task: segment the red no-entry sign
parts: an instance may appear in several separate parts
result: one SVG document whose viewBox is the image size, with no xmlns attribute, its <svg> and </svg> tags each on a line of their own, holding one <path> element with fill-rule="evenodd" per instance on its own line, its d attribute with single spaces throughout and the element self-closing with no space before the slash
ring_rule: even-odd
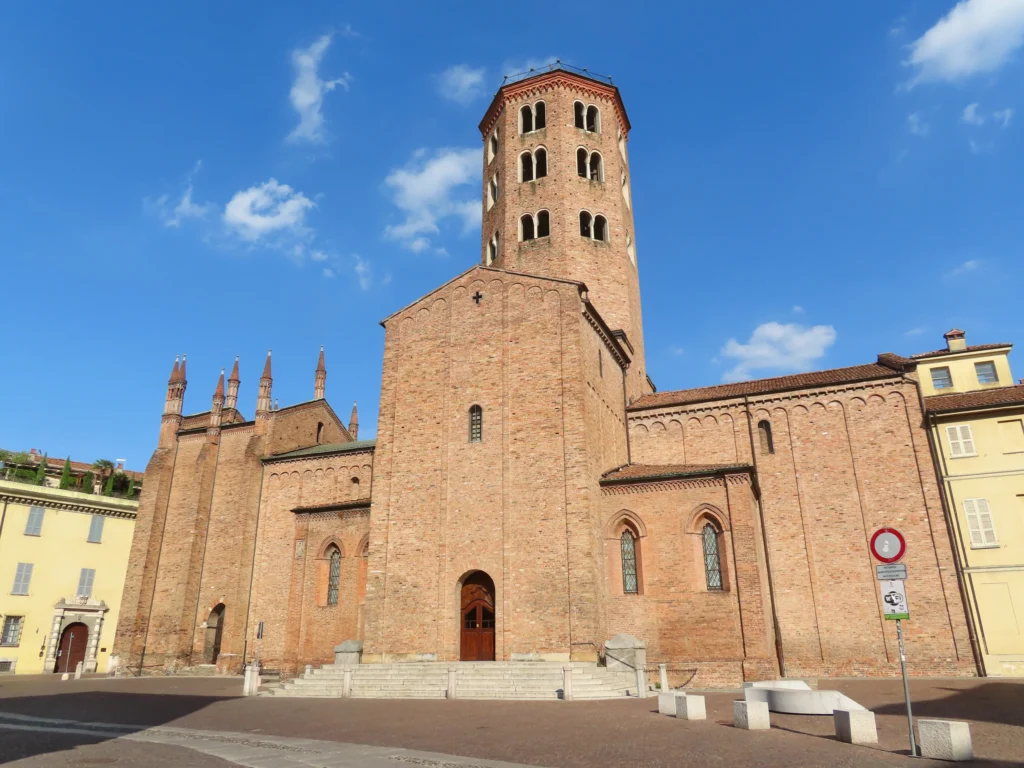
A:
<svg viewBox="0 0 1024 768">
<path fill-rule="evenodd" d="M 906 540 L 898 530 L 886 527 L 880 529 L 874 533 L 870 541 L 870 548 L 875 558 L 884 563 L 893 563 L 901 559 L 906 554 Z"/>
</svg>

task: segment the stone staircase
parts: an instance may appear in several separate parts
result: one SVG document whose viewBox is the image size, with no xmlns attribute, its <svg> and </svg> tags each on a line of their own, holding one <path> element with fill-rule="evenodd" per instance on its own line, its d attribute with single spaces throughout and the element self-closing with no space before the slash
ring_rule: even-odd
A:
<svg viewBox="0 0 1024 768">
<path fill-rule="evenodd" d="M 259 694 L 265 696 L 317 697 L 342 697 L 344 670 L 352 670 L 351 697 L 356 698 L 446 698 L 450 667 L 456 667 L 455 697 L 461 699 L 506 699 L 553 700 L 563 698 L 563 662 L 418 662 L 347 666 L 328 664 L 281 684 L 265 685 Z M 580 700 L 620 698 L 637 694 L 636 674 L 631 670 L 610 670 L 594 663 L 572 662 L 572 698 Z"/>
</svg>

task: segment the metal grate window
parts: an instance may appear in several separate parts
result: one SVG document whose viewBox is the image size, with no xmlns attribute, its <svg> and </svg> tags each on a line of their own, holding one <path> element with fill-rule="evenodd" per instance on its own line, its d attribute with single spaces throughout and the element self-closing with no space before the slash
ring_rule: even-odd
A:
<svg viewBox="0 0 1024 768">
<path fill-rule="evenodd" d="M 29 563 L 17 563 L 16 572 L 11 594 L 18 595 L 28 595 L 33 569 L 33 564 Z"/>
<path fill-rule="evenodd" d="M 76 594 L 80 597 L 91 598 L 96 573 L 95 569 L 86 568 L 82 568 L 80 572 L 80 578 Z"/>
<path fill-rule="evenodd" d="M 330 558 L 327 604 L 332 606 L 338 604 L 340 579 L 341 553 L 336 547 L 332 547 Z"/>
<path fill-rule="evenodd" d="M 31 536 L 40 536 L 43 522 L 44 514 L 44 507 L 34 506 L 30 508 L 24 534 Z"/>
<path fill-rule="evenodd" d="M 92 543 L 101 543 L 105 517 L 101 515 L 93 515 L 91 519 L 89 532 L 87 542 Z"/>
<path fill-rule="evenodd" d="M 985 384 L 998 383 L 998 376 L 994 362 L 990 361 L 975 363 L 976 374 L 979 384 Z"/>
<path fill-rule="evenodd" d="M 15 646 L 19 645 L 24 621 L 24 616 L 5 616 L 3 624 L 2 633 L 0 633 L 0 645 L 7 646 Z"/>
<path fill-rule="evenodd" d="M 718 532 L 710 522 L 704 526 L 702 533 L 702 539 L 707 588 L 710 591 L 722 591 L 723 587 L 718 542 Z"/>
<path fill-rule="evenodd" d="M 0 661 L 0 673 L 10 673 L 14 671 L 14 662 L 9 660 Z"/>
<path fill-rule="evenodd" d="M 478 405 L 473 405 L 469 411 L 469 442 L 482 442 L 482 408 Z"/>
<path fill-rule="evenodd" d="M 931 369 L 930 375 L 932 379 L 933 387 L 938 390 L 951 388 L 953 384 L 949 367 L 938 367 Z"/>
<path fill-rule="evenodd" d="M 638 594 L 638 588 L 636 550 L 636 540 L 631 530 L 625 529 L 621 536 L 621 550 L 623 585 L 624 594 Z"/>
</svg>

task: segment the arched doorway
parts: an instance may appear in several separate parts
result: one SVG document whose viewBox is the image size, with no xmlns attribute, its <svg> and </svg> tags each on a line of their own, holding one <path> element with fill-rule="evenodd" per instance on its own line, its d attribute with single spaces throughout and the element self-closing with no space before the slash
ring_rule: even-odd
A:
<svg viewBox="0 0 1024 768">
<path fill-rule="evenodd" d="M 460 659 L 464 661 L 491 661 L 495 659 L 495 605 L 493 580 L 483 571 L 475 571 L 464 579 L 461 590 L 461 632 Z"/>
<path fill-rule="evenodd" d="M 84 662 L 88 645 L 88 637 L 89 631 L 87 625 L 83 623 L 77 622 L 68 625 L 61 634 L 58 653 L 54 671 L 62 673 L 67 672 L 74 673 L 79 662 Z"/>
<path fill-rule="evenodd" d="M 204 648 L 204 663 L 215 664 L 220 652 L 224 621 L 225 606 L 220 602 L 211 612 L 207 621 Z"/>
</svg>

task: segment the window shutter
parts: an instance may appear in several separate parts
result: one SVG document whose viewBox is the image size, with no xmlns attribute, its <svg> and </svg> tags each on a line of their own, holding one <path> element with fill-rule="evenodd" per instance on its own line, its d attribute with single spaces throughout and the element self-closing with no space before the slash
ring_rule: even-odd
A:
<svg viewBox="0 0 1024 768">
<path fill-rule="evenodd" d="M 963 454 L 967 455 L 975 453 L 971 429 L 969 425 L 962 425 L 960 428 L 960 438 Z"/>
<path fill-rule="evenodd" d="M 947 437 L 950 448 L 951 456 L 955 457 L 960 456 L 964 453 L 959 438 L 959 431 L 957 426 L 950 426 L 946 427 Z"/>
<path fill-rule="evenodd" d="M 997 545 L 997 540 L 992 517 L 987 499 L 975 499 L 981 536 L 983 545 Z"/>
<path fill-rule="evenodd" d="M 973 546 L 980 546 L 983 541 L 978 516 L 976 504 L 974 499 L 964 499 L 964 507 L 967 520 L 971 544 Z"/>
</svg>

